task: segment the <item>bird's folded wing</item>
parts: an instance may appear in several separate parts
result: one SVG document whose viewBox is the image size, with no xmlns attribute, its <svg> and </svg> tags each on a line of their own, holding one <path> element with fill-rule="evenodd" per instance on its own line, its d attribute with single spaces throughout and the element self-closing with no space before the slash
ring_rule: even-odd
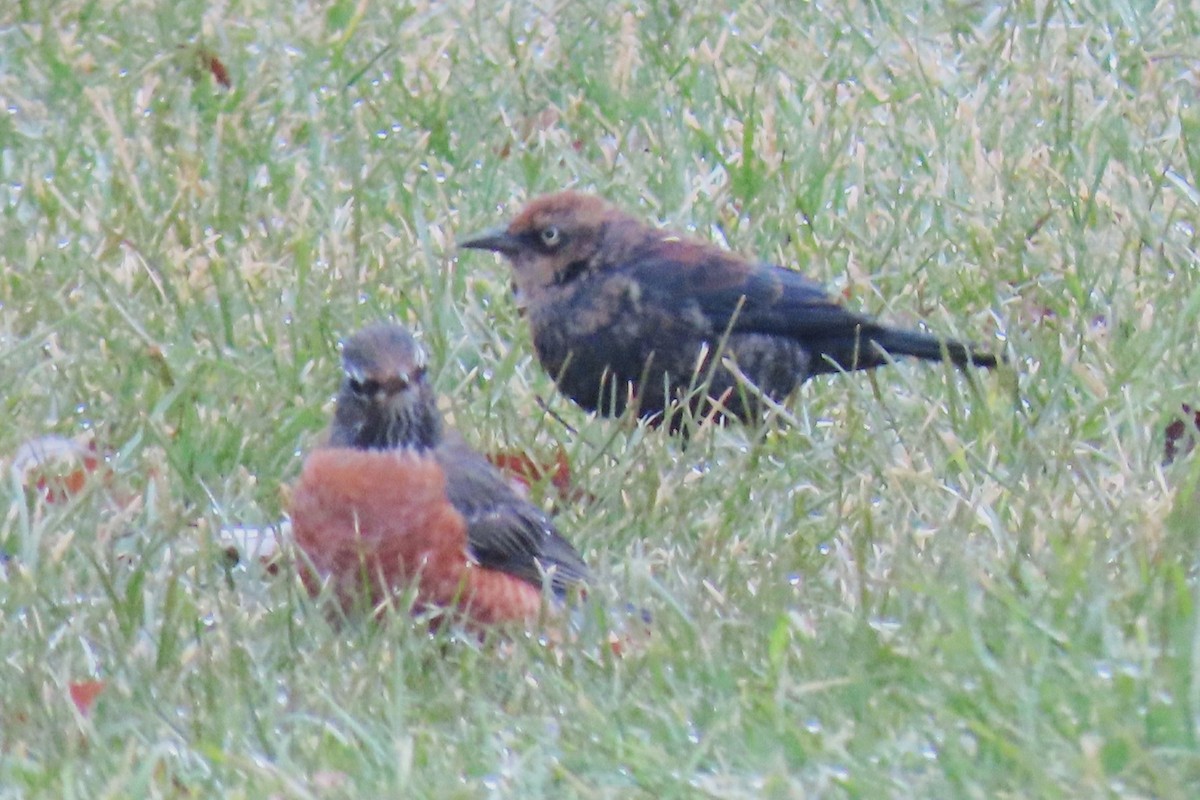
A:
<svg viewBox="0 0 1200 800">
<path fill-rule="evenodd" d="M 803 340 L 847 335 L 872 322 L 834 302 L 821 285 L 783 267 L 746 261 L 734 254 L 695 242 L 669 239 L 657 242 L 626 265 L 648 299 L 683 307 L 692 303 L 707 318 L 716 334 L 726 331 L 778 335 Z"/>
<path fill-rule="evenodd" d="M 588 570 L 575 549 L 559 535 L 548 517 L 539 509 L 522 499 L 486 459 L 465 447 L 440 450 L 439 458 L 446 473 L 448 498 L 467 522 L 467 537 L 470 554 L 480 566 L 507 572 L 541 588 L 544 573 L 551 574 L 551 586 L 561 595 L 571 585 L 587 580 Z"/>
</svg>

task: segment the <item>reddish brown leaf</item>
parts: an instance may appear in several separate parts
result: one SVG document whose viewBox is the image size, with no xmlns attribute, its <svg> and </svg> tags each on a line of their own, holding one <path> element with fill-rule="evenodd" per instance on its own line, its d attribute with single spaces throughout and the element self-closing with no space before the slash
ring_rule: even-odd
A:
<svg viewBox="0 0 1200 800">
<path fill-rule="evenodd" d="M 73 682 L 68 685 L 69 694 L 72 701 L 81 714 L 88 715 L 97 697 L 102 693 L 106 686 L 106 682 L 99 680 L 87 680 L 85 681 Z"/>
<path fill-rule="evenodd" d="M 219 85 L 227 89 L 232 88 L 232 83 L 228 70 L 221 60 L 212 52 L 206 48 L 200 47 L 197 52 L 198 57 L 203 68 L 207 69 L 212 75 Z"/>
<path fill-rule="evenodd" d="M 523 489 L 528 490 L 533 484 L 548 480 L 561 498 L 575 502 L 588 499 L 589 495 L 574 487 L 569 461 L 564 450 L 559 447 L 552 466 L 535 460 L 528 453 L 501 452 L 488 455 L 489 460 Z"/>
<path fill-rule="evenodd" d="M 510 479 L 526 489 L 541 478 L 540 468 L 536 464 L 527 454 L 500 452 L 487 455 L 490 462 L 499 469 L 507 474 Z"/>
<path fill-rule="evenodd" d="M 97 473 L 104 464 L 93 440 L 85 445 L 71 439 L 55 435 L 47 435 L 28 440 L 19 447 L 14 455 L 12 467 L 14 472 L 21 476 L 24 485 L 36 487 L 47 503 L 60 503 L 79 493 L 86 485 L 90 477 Z M 102 472 L 105 477 L 109 474 L 106 467 Z"/>
</svg>

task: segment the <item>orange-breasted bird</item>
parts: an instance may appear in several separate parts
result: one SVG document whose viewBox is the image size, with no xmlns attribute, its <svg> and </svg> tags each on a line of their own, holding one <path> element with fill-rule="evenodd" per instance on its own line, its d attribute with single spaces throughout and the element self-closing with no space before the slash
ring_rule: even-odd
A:
<svg viewBox="0 0 1200 800">
<path fill-rule="evenodd" d="M 365 328 L 344 343 L 341 357 L 345 373 L 327 443 L 308 455 L 290 504 L 294 538 L 314 571 L 301 569 L 306 585 L 314 595 L 326 579 L 344 608 L 379 605 L 415 587 L 414 610 L 454 609 L 477 626 L 536 619 L 543 607 L 543 588 L 549 588 L 552 604 L 586 581 L 589 571 L 579 555 L 543 512 L 522 498 L 499 471 L 452 431 L 445 431 L 434 392 L 425 377 L 425 354 L 407 330 L 398 325 L 380 324 Z"/>
<path fill-rule="evenodd" d="M 641 418 L 677 429 L 681 414 L 665 415 L 672 402 L 689 402 L 695 415 L 757 420 L 763 409 L 763 397 L 782 402 L 805 380 L 817 374 L 876 368 L 902 356 L 994 367 L 998 357 L 969 345 L 920 332 L 896 329 L 842 307 L 819 286 L 796 271 L 742 257 L 723 248 L 651 226 L 593 195 L 564 191 L 532 200 L 509 224 L 461 240 L 460 247 L 495 251 L 511 261 L 518 298 L 525 309 L 538 359 L 564 393 L 586 410 L 616 416 L 632 405 Z"/>
</svg>

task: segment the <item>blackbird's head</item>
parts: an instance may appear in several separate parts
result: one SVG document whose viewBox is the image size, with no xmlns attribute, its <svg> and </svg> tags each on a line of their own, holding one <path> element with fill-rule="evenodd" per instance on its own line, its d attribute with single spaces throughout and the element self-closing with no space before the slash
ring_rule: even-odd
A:
<svg viewBox="0 0 1200 800">
<path fill-rule="evenodd" d="M 623 219 L 624 215 L 601 198 L 573 191 L 564 191 L 534 199 L 507 225 L 487 230 L 458 242 L 461 247 L 501 253 L 511 262 L 518 291 L 528 298 L 536 298 L 539 293 L 571 283 L 599 267 L 607 233 L 613 222 Z"/>
<path fill-rule="evenodd" d="M 337 399 L 337 407 L 330 439 L 330 445 L 370 449 L 388 449 L 404 447 L 426 449 L 436 446 L 441 438 L 441 418 L 436 406 L 436 397 L 426 378 L 426 358 L 423 350 L 405 328 L 391 324 L 375 324 L 358 332 L 344 342 L 342 348 L 342 362 L 345 375 Z"/>
</svg>

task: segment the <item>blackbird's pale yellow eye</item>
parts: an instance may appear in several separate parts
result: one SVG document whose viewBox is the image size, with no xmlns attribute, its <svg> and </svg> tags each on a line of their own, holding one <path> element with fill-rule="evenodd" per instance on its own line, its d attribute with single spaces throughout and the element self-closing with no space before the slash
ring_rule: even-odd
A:
<svg viewBox="0 0 1200 800">
<path fill-rule="evenodd" d="M 543 244 L 548 247 L 555 247 L 561 242 L 561 235 L 559 229 L 555 226 L 549 226 L 541 230 L 540 234 Z"/>
</svg>

